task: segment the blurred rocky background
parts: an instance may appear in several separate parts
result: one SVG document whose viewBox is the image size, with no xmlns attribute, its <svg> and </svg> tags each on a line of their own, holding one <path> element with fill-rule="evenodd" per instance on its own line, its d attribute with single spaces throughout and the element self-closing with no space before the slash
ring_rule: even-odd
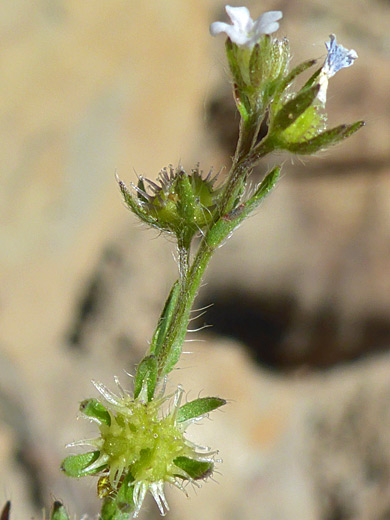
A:
<svg viewBox="0 0 390 520">
<path fill-rule="evenodd" d="M 74 1 L 70 0 L 2 0 L 0 7 L 0 240 L 0 500 L 12 499 L 13 519 L 40 518 L 53 499 L 62 499 L 75 519 L 98 511 L 94 480 L 72 481 L 58 472 L 67 441 L 94 436 L 94 426 L 76 419 L 79 401 L 96 393 L 89 380 L 96 379 L 112 387 L 114 374 L 129 386 L 128 375 L 145 351 L 164 300 L 176 274 L 174 244 L 141 227 L 124 208 L 115 181 L 115 172 L 128 183 L 138 173 L 153 178 L 164 165 L 181 162 L 188 169 L 200 160 L 202 169 L 228 167 L 235 143 L 238 120 L 233 107 L 222 38 L 213 40 L 208 35 L 209 22 L 226 19 L 221 0 Z M 284 156 L 269 159 L 253 176 L 257 180 L 276 161 L 284 161 L 284 179 L 256 216 L 248 220 L 214 258 L 196 306 L 215 304 L 195 327 L 208 323 L 214 326 L 192 337 L 204 340 L 186 345 L 193 354 L 184 356 L 170 386 L 181 382 L 192 397 L 214 393 L 229 399 L 229 405 L 201 427 L 193 427 L 192 436 L 218 448 L 224 461 L 216 478 L 187 499 L 175 490 L 170 495 L 170 519 L 255 520 L 389 520 L 390 516 L 390 128 L 390 2 L 383 0 L 266 0 L 248 3 L 254 17 L 269 9 L 285 12 L 279 35 L 290 38 L 294 63 L 311 57 L 325 58 L 324 42 L 332 32 L 344 46 L 357 50 L 360 60 L 331 80 L 328 98 L 329 120 L 334 124 L 365 118 L 368 126 L 344 144 L 312 159 Z M 142 518 L 157 518 L 155 505 L 150 503 Z"/>
</svg>

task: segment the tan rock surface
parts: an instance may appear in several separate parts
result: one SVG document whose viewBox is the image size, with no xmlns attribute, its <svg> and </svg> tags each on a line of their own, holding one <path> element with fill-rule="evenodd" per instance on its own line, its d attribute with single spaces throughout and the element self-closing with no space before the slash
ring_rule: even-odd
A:
<svg viewBox="0 0 390 520">
<path fill-rule="evenodd" d="M 13 0 L 0 5 L 0 64 L 3 79 L 0 83 L 0 238 L 2 246 L 0 260 L 0 500 L 13 500 L 13 519 L 39 517 L 41 504 L 49 505 L 52 496 L 64 500 L 72 514 L 97 513 L 93 482 L 68 480 L 57 471 L 68 441 L 93 435 L 93 426 L 74 420 L 79 401 L 95 392 L 89 381 L 95 378 L 112 387 L 113 376 L 131 370 L 145 350 L 165 296 L 176 274 L 172 244 L 139 227 L 122 206 L 114 178 L 115 170 L 127 182 L 135 177 L 133 169 L 152 178 L 165 164 L 181 161 L 188 168 L 200 159 L 202 167 L 229 165 L 229 151 L 218 146 L 211 127 L 209 104 L 224 91 L 227 75 L 222 42 L 208 38 L 207 23 L 223 16 L 222 2 L 165 0 L 92 2 Z M 175 492 L 171 493 L 172 518 L 317 520 L 342 519 L 384 520 L 389 507 L 389 362 L 387 353 L 337 368 L 337 363 L 388 348 L 390 270 L 389 153 L 389 36 L 390 6 L 384 0 L 272 1 L 250 2 L 255 14 L 271 8 L 285 11 L 281 34 L 290 38 L 295 60 L 325 55 L 324 40 L 334 31 L 340 42 L 359 51 L 359 61 L 331 81 L 329 100 L 330 119 L 334 124 L 366 117 L 369 127 L 342 146 L 314 159 L 285 161 L 285 175 L 277 191 L 266 202 L 260 214 L 250 219 L 219 252 L 211 265 L 202 297 L 209 301 L 222 289 L 238 289 L 248 297 L 294 297 L 294 313 L 286 327 L 273 375 L 250 361 L 241 342 L 228 342 L 219 329 L 182 362 L 173 378 L 193 394 L 215 393 L 232 400 L 225 410 L 192 433 L 220 449 L 223 463 L 217 485 L 211 482 L 188 501 Z M 330 307 L 334 316 L 321 328 L 321 318 Z M 277 371 L 286 366 L 300 369 L 295 375 Z M 309 370 L 322 366 L 333 367 L 324 373 Z M 226 132 L 236 119 L 221 127 Z"/>
</svg>

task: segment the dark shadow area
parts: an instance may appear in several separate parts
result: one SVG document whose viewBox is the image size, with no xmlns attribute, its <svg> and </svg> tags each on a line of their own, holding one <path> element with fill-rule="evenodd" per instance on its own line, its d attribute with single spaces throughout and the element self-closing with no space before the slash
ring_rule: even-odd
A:
<svg viewBox="0 0 390 520">
<path fill-rule="evenodd" d="M 331 302 L 325 303 L 313 313 L 305 314 L 300 310 L 293 295 L 273 295 L 259 296 L 242 292 L 236 289 L 227 288 L 222 292 L 209 293 L 200 303 L 200 308 L 211 301 L 215 304 L 207 311 L 206 322 L 211 325 L 209 333 L 233 338 L 247 347 L 255 362 L 272 370 L 311 369 L 326 369 L 342 363 L 352 362 L 374 353 L 387 350 L 390 343 L 390 321 L 384 317 L 374 316 L 365 316 L 358 320 L 360 334 L 354 333 L 354 324 L 349 328 L 344 327 Z M 199 328 L 205 321 L 204 317 L 196 324 Z"/>
<path fill-rule="evenodd" d="M 85 347 L 84 337 L 88 328 L 92 325 L 107 304 L 107 298 L 111 292 L 110 286 L 112 281 L 109 275 L 111 272 L 120 269 L 121 259 L 118 249 L 110 247 L 103 252 L 102 257 L 92 275 L 80 292 L 79 299 L 75 306 L 75 310 L 66 337 L 66 342 L 71 348 L 82 351 Z"/>
</svg>

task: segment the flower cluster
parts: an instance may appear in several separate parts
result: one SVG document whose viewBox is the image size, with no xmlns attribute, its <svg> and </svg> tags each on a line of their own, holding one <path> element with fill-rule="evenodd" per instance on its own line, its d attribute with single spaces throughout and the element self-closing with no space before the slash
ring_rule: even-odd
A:
<svg viewBox="0 0 390 520">
<path fill-rule="evenodd" d="M 145 496 L 149 490 L 153 496 L 163 516 L 169 508 L 164 493 L 164 484 L 169 483 L 184 491 L 183 482 L 191 482 L 197 485 L 198 480 L 205 479 L 212 473 L 216 460 L 211 449 L 198 446 L 187 439 L 184 434 L 186 429 L 192 422 L 200 420 L 213 410 L 225 404 L 224 400 L 216 397 L 200 398 L 182 405 L 183 388 L 179 387 L 173 396 L 160 396 L 150 400 L 146 383 L 136 398 L 125 392 L 117 380 L 119 395 L 113 393 L 100 383 L 94 383 L 104 400 L 89 399 L 81 403 L 80 410 L 88 418 L 98 424 L 100 434 L 97 438 L 70 443 L 68 447 L 83 446 L 92 446 L 94 451 L 68 457 L 63 461 L 62 468 L 67 475 L 77 477 L 88 475 L 96 475 L 100 477 L 98 483 L 98 497 L 107 499 L 107 507 L 112 507 L 114 502 L 122 510 L 131 512 L 134 518 L 138 516 Z M 173 398 L 171 409 L 164 413 L 164 405 Z"/>
<path fill-rule="evenodd" d="M 334 35 L 330 35 L 330 42 L 325 43 L 328 53 L 324 63 L 309 79 L 297 93 L 291 92 L 291 86 L 297 77 L 315 64 L 317 60 L 310 60 L 299 65 L 289 72 L 288 67 L 290 59 L 289 43 L 286 39 L 280 40 L 269 36 L 279 28 L 278 20 L 282 19 L 282 13 L 278 11 L 267 12 L 253 22 L 246 7 L 234 7 L 227 6 L 226 10 L 233 25 L 222 22 L 214 22 L 210 28 L 211 35 L 216 35 L 224 32 L 228 37 L 226 43 L 227 56 L 234 83 L 234 96 L 244 127 L 253 129 L 252 133 L 256 132 L 259 122 L 266 118 L 268 128 L 267 141 L 268 151 L 282 149 L 301 154 L 312 154 L 340 141 L 353 133 L 361 127 L 363 123 L 359 122 L 353 125 L 343 125 L 326 131 L 326 114 L 322 112 L 325 105 L 329 78 L 343 68 L 351 66 L 357 57 L 357 53 L 338 44 Z M 251 139 L 253 146 L 255 137 Z"/>
</svg>

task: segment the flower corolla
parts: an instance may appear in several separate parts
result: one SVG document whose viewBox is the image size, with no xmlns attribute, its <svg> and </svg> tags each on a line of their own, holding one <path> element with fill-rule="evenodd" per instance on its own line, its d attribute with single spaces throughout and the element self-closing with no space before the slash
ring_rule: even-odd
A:
<svg viewBox="0 0 390 520">
<path fill-rule="evenodd" d="M 321 71 L 319 81 L 321 87 L 318 96 L 319 101 L 325 105 L 328 82 L 329 78 L 333 77 L 340 69 L 350 67 L 358 56 L 355 50 L 349 50 L 337 43 L 335 34 L 330 34 L 330 41 L 325 43 L 328 53 Z"/>
<path fill-rule="evenodd" d="M 232 42 L 240 46 L 245 46 L 252 48 L 259 40 L 261 35 L 266 34 L 271 34 L 279 29 L 279 21 L 283 15 L 281 11 L 270 11 L 263 14 L 255 21 L 251 18 L 249 10 L 245 7 L 232 7 L 227 5 L 225 9 L 233 25 L 218 21 L 211 24 L 210 29 L 211 36 L 215 36 L 221 32 L 225 32 Z"/>
</svg>

